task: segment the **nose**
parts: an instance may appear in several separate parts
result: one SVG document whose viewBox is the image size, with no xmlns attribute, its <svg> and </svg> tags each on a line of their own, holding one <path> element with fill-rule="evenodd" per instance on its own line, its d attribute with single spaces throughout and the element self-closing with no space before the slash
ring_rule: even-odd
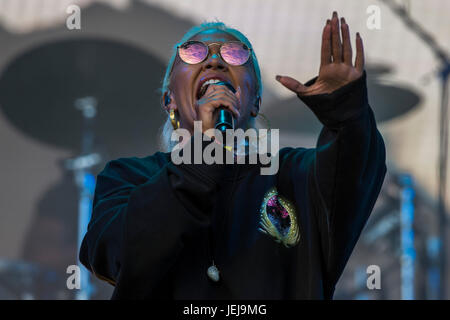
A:
<svg viewBox="0 0 450 320">
<path fill-rule="evenodd" d="M 222 59 L 219 53 L 219 46 L 217 45 L 213 45 L 209 47 L 209 51 L 207 59 L 204 61 L 203 65 L 203 69 L 215 69 L 223 71 L 227 70 L 227 65 Z"/>
</svg>

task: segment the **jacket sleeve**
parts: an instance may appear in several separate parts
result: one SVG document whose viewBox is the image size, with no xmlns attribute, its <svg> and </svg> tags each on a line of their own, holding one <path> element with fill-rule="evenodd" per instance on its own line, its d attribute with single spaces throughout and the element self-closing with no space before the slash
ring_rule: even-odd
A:
<svg viewBox="0 0 450 320">
<path fill-rule="evenodd" d="M 334 291 L 334 287 L 345 266 L 365 224 L 368 219 L 380 191 L 386 171 L 384 142 L 377 128 L 373 113 L 368 103 L 366 81 L 366 71 L 361 77 L 329 94 L 322 94 L 300 98 L 315 114 L 323 125 L 315 149 L 292 149 L 290 159 L 299 159 L 294 170 L 290 172 L 297 180 L 301 175 L 307 182 L 307 194 L 311 208 L 318 224 L 323 254 L 325 279 L 329 295 Z M 309 86 L 316 81 L 317 77 L 305 83 Z"/>
<path fill-rule="evenodd" d="M 137 298 L 152 297 L 159 283 L 173 265 L 183 247 L 183 239 L 200 228 L 208 225 L 214 192 L 220 177 L 220 170 L 214 165 L 198 164 L 185 164 L 175 165 L 171 162 L 166 162 L 163 166 L 158 165 L 154 155 L 146 160 L 135 158 L 125 158 L 111 161 L 97 177 L 92 216 L 80 250 L 80 261 L 98 277 L 116 286 L 113 297 Z M 203 148 L 208 143 L 204 142 Z"/>
</svg>

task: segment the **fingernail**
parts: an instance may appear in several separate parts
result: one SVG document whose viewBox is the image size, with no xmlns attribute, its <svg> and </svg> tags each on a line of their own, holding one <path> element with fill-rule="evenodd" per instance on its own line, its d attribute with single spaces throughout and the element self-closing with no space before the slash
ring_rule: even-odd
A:
<svg viewBox="0 0 450 320">
<path fill-rule="evenodd" d="M 360 35 L 358 31 L 356 34 L 356 35 L 359 39 L 360 37 Z"/>
<path fill-rule="evenodd" d="M 337 12 L 335 11 L 333 11 L 333 17 L 337 17 Z"/>
<path fill-rule="evenodd" d="M 280 75 L 277 75 L 276 78 L 277 81 L 280 81 L 281 77 Z"/>
<path fill-rule="evenodd" d="M 343 16 L 341 19 L 341 23 L 343 24 L 347 23 L 346 22 Z"/>
<path fill-rule="evenodd" d="M 328 26 L 331 22 L 330 18 L 329 20 L 328 18 L 326 23 Z"/>
</svg>

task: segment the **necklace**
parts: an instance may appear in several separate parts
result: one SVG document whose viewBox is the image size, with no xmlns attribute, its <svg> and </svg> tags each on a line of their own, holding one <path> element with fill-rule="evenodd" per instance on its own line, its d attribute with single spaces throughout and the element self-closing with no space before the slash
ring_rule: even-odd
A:
<svg viewBox="0 0 450 320">
<path fill-rule="evenodd" d="M 210 279 L 215 282 L 218 282 L 220 279 L 220 273 L 216 265 L 215 264 L 213 255 L 212 250 L 214 241 L 213 239 L 212 224 L 208 229 L 208 238 L 209 238 L 207 243 L 208 247 L 208 253 L 210 260 L 211 258 L 212 263 L 207 269 L 207 274 Z"/>
<path fill-rule="evenodd" d="M 212 263 L 207 269 L 207 275 L 212 281 L 217 282 L 220 280 L 220 272 L 214 261 L 214 256 L 212 250 L 214 247 L 214 242 L 212 228 L 212 223 L 208 229 L 208 252 L 208 253 Z M 236 166 L 231 192 L 229 204 L 231 204 L 227 214 L 223 217 L 221 221 L 222 225 L 222 229 L 223 231 L 227 216 L 230 217 L 232 209 L 232 200 L 234 196 L 234 190 L 239 169 L 238 171 L 239 166 Z"/>
</svg>

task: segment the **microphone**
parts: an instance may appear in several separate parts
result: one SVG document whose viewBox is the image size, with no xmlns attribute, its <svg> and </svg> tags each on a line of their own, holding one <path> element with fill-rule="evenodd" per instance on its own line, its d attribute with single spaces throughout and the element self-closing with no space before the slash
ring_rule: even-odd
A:
<svg viewBox="0 0 450 320">
<path fill-rule="evenodd" d="M 219 130 L 220 131 L 224 134 L 226 133 L 226 129 L 234 129 L 234 119 L 232 114 L 229 110 L 224 107 L 219 107 L 219 115 L 216 121 L 216 123 L 214 128 Z M 228 88 L 234 93 L 236 92 L 232 85 L 226 82 L 221 81 L 215 84 L 221 85 L 225 85 Z"/>
</svg>

